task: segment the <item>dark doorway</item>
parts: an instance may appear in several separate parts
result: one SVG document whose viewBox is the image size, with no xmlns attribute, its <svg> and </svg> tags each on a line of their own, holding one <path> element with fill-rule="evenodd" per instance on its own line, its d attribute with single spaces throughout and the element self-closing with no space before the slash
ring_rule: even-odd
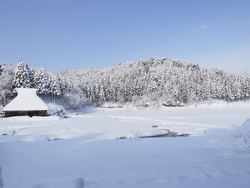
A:
<svg viewBox="0 0 250 188">
<path fill-rule="evenodd" d="M 29 111 L 28 114 L 30 117 L 34 116 L 38 116 L 39 115 L 39 111 Z"/>
</svg>

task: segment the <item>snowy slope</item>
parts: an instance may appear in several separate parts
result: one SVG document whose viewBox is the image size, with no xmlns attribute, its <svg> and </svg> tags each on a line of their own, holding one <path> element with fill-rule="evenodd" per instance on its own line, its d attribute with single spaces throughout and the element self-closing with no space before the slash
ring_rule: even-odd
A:
<svg viewBox="0 0 250 188">
<path fill-rule="evenodd" d="M 207 146 L 214 147 L 223 147 L 233 149 L 237 148 L 242 149 L 250 150 L 250 119 L 247 119 L 238 130 L 233 133 L 224 139 L 222 140 L 210 140 L 210 144 Z"/>
</svg>

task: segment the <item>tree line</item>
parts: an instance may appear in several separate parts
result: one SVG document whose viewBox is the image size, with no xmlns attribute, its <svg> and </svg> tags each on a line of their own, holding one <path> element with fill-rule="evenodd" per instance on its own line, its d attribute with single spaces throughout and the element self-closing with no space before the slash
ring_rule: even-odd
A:
<svg viewBox="0 0 250 188">
<path fill-rule="evenodd" d="M 8 68 L 5 63 L 0 64 L 0 101 L 2 106 L 6 105 L 8 99 L 16 95 L 15 88 L 38 88 L 37 94 L 40 96 L 50 96 L 52 100 L 59 99 L 63 100 L 66 107 L 70 109 L 76 109 L 88 104 L 99 106 L 106 102 L 116 103 L 121 106 L 128 104 L 132 104 L 140 108 L 151 106 L 159 106 L 163 105 L 168 106 L 177 106 L 196 103 L 214 99 L 224 100 L 229 102 L 249 99 L 250 89 L 250 74 L 246 72 L 242 73 L 231 73 L 215 68 L 200 68 L 197 64 L 185 62 L 177 59 L 155 57 L 148 59 L 141 59 L 137 62 L 118 63 L 117 65 L 111 67 L 100 69 L 89 68 L 81 70 L 68 70 L 55 73 L 48 72 L 42 68 L 30 67 L 21 60 L 15 65 L 9 64 Z"/>
</svg>

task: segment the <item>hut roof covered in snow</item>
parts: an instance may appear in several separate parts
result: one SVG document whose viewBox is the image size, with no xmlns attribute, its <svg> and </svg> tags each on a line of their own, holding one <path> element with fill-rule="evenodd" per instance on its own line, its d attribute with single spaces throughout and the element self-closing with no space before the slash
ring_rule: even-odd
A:
<svg viewBox="0 0 250 188">
<path fill-rule="evenodd" d="M 19 88 L 17 89 L 18 93 L 18 96 L 12 100 L 9 104 L 4 107 L 2 111 L 38 111 L 45 110 L 47 111 L 49 109 L 45 102 L 39 97 L 36 94 L 37 89 L 25 88 Z"/>
</svg>

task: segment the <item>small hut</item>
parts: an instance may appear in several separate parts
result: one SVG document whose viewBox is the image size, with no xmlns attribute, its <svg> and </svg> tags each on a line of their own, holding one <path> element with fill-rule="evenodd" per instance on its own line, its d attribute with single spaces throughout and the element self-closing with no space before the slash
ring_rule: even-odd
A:
<svg viewBox="0 0 250 188">
<path fill-rule="evenodd" d="M 18 93 L 17 97 L 13 99 L 10 103 L 5 106 L 2 111 L 5 113 L 5 117 L 16 116 L 46 116 L 47 114 L 47 110 L 49 109 L 45 102 L 39 97 L 36 94 L 37 89 L 25 88 L 19 88 L 17 89 Z"/>
</svg>

